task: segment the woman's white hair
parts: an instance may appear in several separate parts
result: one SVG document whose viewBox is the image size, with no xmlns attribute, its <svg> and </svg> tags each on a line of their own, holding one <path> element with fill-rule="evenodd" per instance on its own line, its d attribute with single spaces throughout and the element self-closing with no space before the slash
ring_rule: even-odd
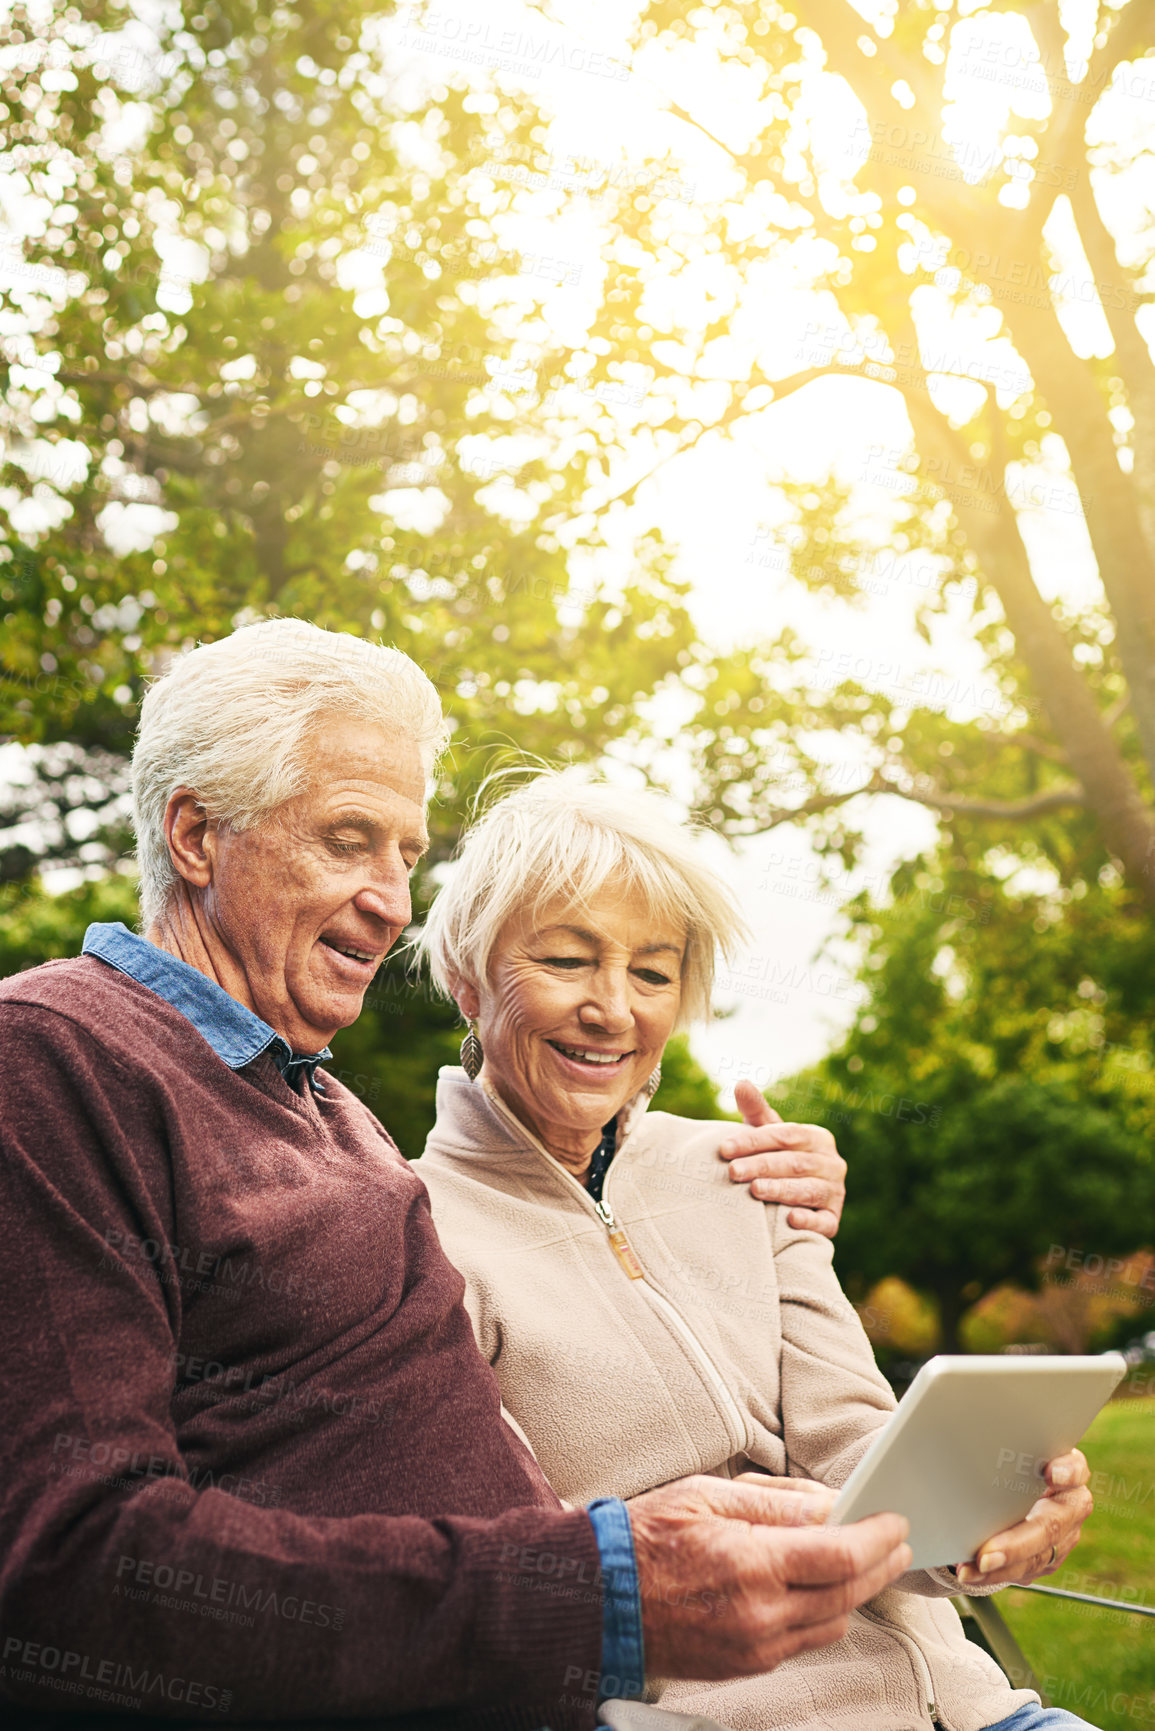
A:
<svg viewBox="0 0 1155 1731">
<path fill-rule="evenodd" d="M 164 833 L 165 810 L 174 790 L 190 787 L 209 818 L 237 832 L 254 827 L 306 787 L 306 749 L 318 725 L 329 716 L 350 716 L 416 740 L 428 780 L 447 735 L 437 690 L 418 665 L 400 650 L 320 628 L 303 620 L 288 618 L 258 622 L 181 655 L 145 692 L 133 761 L 133 815 L 140 872 L 141 925 L 146 932 L 164 913 L 177 880 Z"/>
<path fill-rule="evenodd" d="M 651 918 L 685 936 L 679 1027 L 709 1015 L 717 951 L 729 960 L 748 931 L 732 893 L 701 858 L 694 827 L 672 821 L 658 796 L 591 779 L 581 768 L 540 772 L 491 804 L 463 836 L 451 877 L 435 900 L 414 947 L 426 957 L 435 984 L 448 996 L 460 982 L 478 986 L 489 979 L 489 965 L 500 934 L 510 917 L 528 910 L 535 917 L 548 903 L 588 910 L 607 887 L 612 894 L 640 890 Z"/>
</svg>

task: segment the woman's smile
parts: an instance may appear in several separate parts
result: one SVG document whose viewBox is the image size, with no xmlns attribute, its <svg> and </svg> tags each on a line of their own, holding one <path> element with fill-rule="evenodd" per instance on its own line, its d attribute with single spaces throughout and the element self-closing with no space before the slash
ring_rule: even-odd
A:
<svg viewBox="0 0 1155 1731">
<path fill-rule="evenodd" d="M 615 1050 L 611 1051 L 579 1045 L 566 1045 L 559 1041 L 551 1039 L 545 1042 L 569 1064 L 584 1072 L 599 1071 L 607 1075 L 619 1073 L 626 1060 L 633 1055 L 630 1051 Z"/>
</svg>

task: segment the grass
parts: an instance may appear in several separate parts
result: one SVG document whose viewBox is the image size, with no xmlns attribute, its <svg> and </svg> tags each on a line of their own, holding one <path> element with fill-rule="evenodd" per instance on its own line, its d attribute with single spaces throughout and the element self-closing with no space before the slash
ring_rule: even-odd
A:
<svg viewBox="0 0 1155 1731">
<path fill-rule="evenodd" d="M 1010 1589 L 998 1597 L 1000 1609 L 1055 1707 L 1063 1707 L 1106 1731 L 1126 1731 L 1155 1726 L 1155 1620 Z M 1096 1506 L 1079 1545 L 1063 1569 L 1040 1584 L 1155 1607 L 1155 1398 L 1115 1400 L 1100 1413 L 1082 1445 L 1091 1467 Z"/>
</svg>

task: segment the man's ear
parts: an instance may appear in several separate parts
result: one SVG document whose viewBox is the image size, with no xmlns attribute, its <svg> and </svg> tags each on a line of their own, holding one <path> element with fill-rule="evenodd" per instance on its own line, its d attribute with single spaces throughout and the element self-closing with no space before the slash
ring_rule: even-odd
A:
<svg viewBox="0 0 1155 1731">
<path fill-rule="evenodd" d="M 216 838 L 203 807 L 191 789 L 181 787 L 172 792 L 166 807 L 164 823 L 165 836 L 174 868 L 186 881 L 199 888 L 207 888 L 211 882 Z"/>
<path fill-rule="evenodd" d="M 451 988 L 452 994 L 464 1018 L 468 1021 L 474 1021 L 480 1012 L 480 998 L 476 987 L 470 983 L 462 980 L 453 981 Z"/>
</svg>

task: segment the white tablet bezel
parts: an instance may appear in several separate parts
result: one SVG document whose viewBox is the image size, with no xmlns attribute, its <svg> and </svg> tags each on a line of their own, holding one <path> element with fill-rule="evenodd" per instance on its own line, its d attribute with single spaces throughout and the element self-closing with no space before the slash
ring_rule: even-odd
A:
<svg viewBox="0 0 1155 1731">
<path fill-rule="evenodd" d="M 986 1539 L 1023 1518 L 1046 1487 L 1040 1472 L 1045 1462 L 1075 1446 L 1127 1371 L 1126 1361 L 1119 1352 L 1085 1356 L 941 1355 L 923 1365 L 903 1400 L 842 1487 L 828 1520 L 841 1525 L 889 1509 L 908 1517 L 914 1568 L 953 1565 L 969 1559 Z"/>
</svg>

